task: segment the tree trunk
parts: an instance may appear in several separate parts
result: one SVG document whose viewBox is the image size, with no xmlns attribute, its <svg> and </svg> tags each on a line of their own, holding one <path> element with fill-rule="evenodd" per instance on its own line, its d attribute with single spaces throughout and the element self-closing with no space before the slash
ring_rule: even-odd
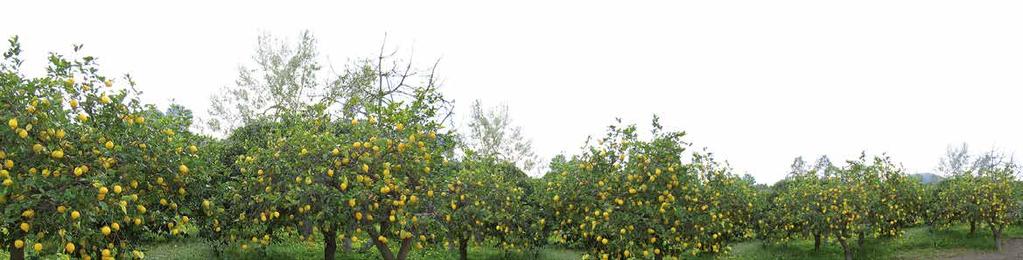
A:
<svg viewBox="0 0 1023 260">
<path fill-rule="evenodd" d="M 470 239 L 464 237 L 459 239 L 458 243 L 459 257 L 460 260 L 467 260 L 467 254 L 468 240 Z"/>
<path fill-rule="evenodd" d="M 25 245 L 21 248 L 16 248 L 13 242 L 9 244 L 9 249 L 8 251 L 9 255 L 9 259 L 14 260 L 23 260 L 25 259 L 24 254 Z"/>
<path fill-rule="evenodd" d="M 397 257 L 398 260 L 403 260 L 407 259 L 410 252 L 413 241 L 414 240 L 410 238 L 408 239 L 403 239 L 401 245 L 400 245 Z"/>
<path fill-rule="evenodd" d="M 387 260 L 394 260 L 395 258 L 393 254 L 386 244 L 383 243 L 378 240 L 374 239 L 375 240 L 371 243 L 376 246 L 381 255 L 382 259 Z"/>
<path fill-rule="evenodd" d="M 814 250 L 815 252 L 819 252 L 821 245 L 821 234 L 819 233 L 815 233 L 814 236 Z"/>
<path fill-rule="evenodd" d="M 1001 228 L 997 228 L 994 226 L 992 226 L 992 232 L 994 239 L 994 241 L 997 251 L 1002 251 L 1001 234 L 1002 236 Z"/>
<path fill-rule="evenodd" d="M 845 260 L 852 260 L 852 253 L 851 249 L 848 244 L 844 239 L 839 239 L 839 242 L 843 249 Z"/>
<path fill-rule="evenodd" d="M 336 242 L 337 236 L 336 231 L 332 229 L 323 230 L 324 242 L 324 260 L 334 260 L 336 255 L 337 247 L 337 240 Z"/>
<path fill-rule="evenodd" d="M 974 221 L 970 221 L 970 230 L 969 235 L 974 235 L 976 230 L 976 222 Z"/>
</svg>

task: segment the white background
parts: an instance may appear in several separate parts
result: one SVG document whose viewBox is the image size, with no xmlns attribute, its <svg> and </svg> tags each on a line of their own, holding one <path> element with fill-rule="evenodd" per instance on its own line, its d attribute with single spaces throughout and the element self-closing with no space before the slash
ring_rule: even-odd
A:
<svg viewBox="0 0 1023 260">
<path fill-rule="evenodd" d="M 334 66 L 343 66 L 349 59 L 375 56 L 386 32 L 389 44 L 407 55 L 414 49 L 415 63 L 425 66 L 440 58 L 446 96 L 454 97 L 463 118 L 474 98 L 489 105 L 508 103 L 512 117 L 534 141 L 537 152 L 546 159 L 560 152 L 577 152 L 587 135 L 600 135 L 616 116 L 648 128 L 650 116 L 657 113 L 668 128 L 687 131 L 696 147 L 707 147 L 741 172 L 751 173 L 762 183 L 771 183 L 785 176 L 793 157 L 827 154 L 836 162 L 856 158 L 862 149 L 871 154 L 887 152 L 911 172 L 932 171 L 947 145 L 966 141 L 976 150 L 996 148 L 1011 154 L 1023 145 L 1020 92 L 1023 75 L 1023 10 L 1020 1 L 689 1 L 682 3 L 629 1 L 627 6 L 597 2 L 513 1 L 505 4 L 425 1 L 364 3 L 284 1 L 276 2 L 240 1 L 11 1 L 1 3 L 0 36 L 20 35 L 31 75 L 42 73 L 47 51 L 70 53 L 72 43 L 83 43 L 88 54 L 98 56 L 106 74 L 131 73 L 140 84 L 145 101 L 165 107 L 172 99 L 205 116 L 211 92 L 233 83 L 239 65 L 249 63 L 258 35 L 264 32 L 294 39 L 306 28 L 317 36 L 321 53 Z"/>
</svg>

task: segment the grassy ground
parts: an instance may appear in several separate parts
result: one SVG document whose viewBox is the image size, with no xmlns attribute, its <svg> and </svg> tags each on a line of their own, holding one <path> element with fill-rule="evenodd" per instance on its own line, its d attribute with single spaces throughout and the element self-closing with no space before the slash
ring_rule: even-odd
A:
<svg viewBox="0 0 1023 260">
<path fill-rule="evenodd" d="M 226 251 L 222 259 L 322 259 L 322 245 L 304 242 L 274 244 L 268 247 L 265 253 L 259 251 L 232 249 Z M 197 241 L 180 241 L 161 244 L 150 248 L 147 252 L 146 259 L 159 259 L 206 260 L 217 258 L 211 248 L 203 242 Z M 578 252 L 569 250 L 551 248 L 542 250 L 536 255 L 529 253 L 506 253 L 500 250 L 489 248 L 470 248 L 469 253 L 469 259 L 542 259 L 557 260 L 580 259 L 582 255 Z M 412 252 L 412 259 L 457 259 L 457 253 L 452 251 L 432 250 L 420 250 Z M 368 253 L 338 254 L 338 259 L 380 259 L 375 249 L 371 249 Z"/>
<path fill-rule="evenodd" d="M 945 230 L 932 230 L 926 227 L 919 227 L 908 229 L 902 237 L 895 239 L 868 239 L 865 243 L 864 248 L 855 253 L 856 259 L 940 259 L 958 255 L 981 252 L 987 252 L 995 250 L 993 241 L 988 230 L 979 228 L 976 234 L 971 236 L 967 226 L 955 226 Z M 721 259 L 843 259 L 842 248 L 836 243 L 826 243 L 819 252 L 813 252 L 813 240 L 800 240 L 778 245 L 766 245 L 760 242 L 745 242 L 734 245 L 730 255 L 717 257 Z M 1007 237 L 1012 238 L 1023 237 L 1023 230 L 1019 227 L 1011 227 L 1006 230 Z"/>
<path fill-rule="evenodd" d="M 932 230 L 926 227 L 909 228 L 902 237 L 895 239 L 868 239 L 863 248 L 856 253 L 856 259 L 942 259 L 952 256 L 994 251 L 994 245 L 988 230 L 979 227 L 975 235 L 968 235 L 968 226 L 956 226 L 945 230 Z M 769 245 L 756 241 L 738 243 L 733 245 L 733 250 L 728 255 L 699 257 L 703 259 L 843 259 L 842 251 L 839 245 L 830 241 L 824 244 L 819 252 L 813 251 L 813 242 L 809 240 L 797 240 L 783 244 Z M 241 250 L 235 247 L 226 251 L 219 259 L 322 259 L 322 245 L 318 243 L 283 239 L 288 242 L 270 245 L 266 250 Z M 146 248 L 146 259 L 167 259 L 200 260 L 218 259 L 211 247 L 200 240 L 165 241 Z M 473 247 L 469 251 L 469 259 L 547 259 L 554 260 L 581 259 L 582 252 L 556 248 L 545 248 L 536 253 L 505 253 L 498 249 Z M 457 259 L 457 253 L 453 251 L 439 250 L 414 250 L 411 259 Z M 365 253 L 339 254 L 337 259 L 380 259 L 374 248 Z M 1023 238 L 1023 227 L 1014 226 L 1006 230 L 1007 238 Z M 7 259 L 6 252 L 0 251 L 0 259 Z"/>
</svg>

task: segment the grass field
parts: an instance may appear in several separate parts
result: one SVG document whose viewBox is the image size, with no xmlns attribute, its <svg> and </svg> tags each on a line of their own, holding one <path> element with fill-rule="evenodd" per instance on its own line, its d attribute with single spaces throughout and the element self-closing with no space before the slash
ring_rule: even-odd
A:
<svg viewBox="0 0 1023 260">
<path fill-rule="evenodd" d="M 926 227 L 909 228 L 902 237 L 895 239 L 867 239 L 863 249 L 856 253 L 857 259 L 942 259 L 952 256 L 990 252 L 995 249 L 987 229 L 978 229 L 975 235 L 969 235 L 967 226 L 956 226 L 945 230 L 932 230 Z M 767 245 L 758 241 L 741 242 L 733 245 L 732 251 L 728 255 L 698 257 L 698 259 L 842 259 L 841 247 L 835 243 L 825 243 L 819 252 L 814 252 L 812 240 L 799 240 L 777 245 Z M 293 241 L 273 244 L 264 251 L 231 249 L 226 251 L 222 258 L 227 259 L 322 259 L 322 245 L 314 242 Z M 163 242 L 150 246 L 146 253 L 147 259 L 209 260 L 217 258 L 211 247 L 199 240 L 182 240 Z M 583 252 L 553 247 L 541 249 L 536 255 L 525 253 L 505 253 L 497 249 L 474 247 L 469 250 L 469 259 L 581 259 Z M 434 250 L 417 250 L 412 255 L 412 259 L 457 259 L 457 253 L 452 251 Z M 339 254 L 339 259 L 380 259 L 374 248 L 365 253 Z M 1023 238 L 1023 228 L 1014 226 L 1006 231 L 1007 238 Z M 6 252 L 0 251 L 0 259 L 8 258 Z M 43 259 L 59 259 L 53 257 Z"/>
<path fill-rule="evenodd" d="M 925 227 L 910 228 L 901 238 L 886 240 L 867 240 L 863 249 L 857 252 L 857 259 L 939 259 L 951 256 L 990 251 L 994 250 L 994 245 L 986 229 L 979 229 L 974 236 L 968 235 L 968 226 L 956 226 L 946 230 L 935 230 Z M 736 243 L 729 255 L 699 257 L 703 259 L 842 259 L 841 247 L 834 243 L 825 243 L 819 252 L 813 252 L 813 242 L 809 240 L 799 240 L 780 245 L 766 245 L 758 241 Z M 225 257 L 232 259 L 313 259 L 322 258 L 321 245 L 310 243 L 286 243 L 271 246 L 265 256 L 254 251 L 229 250 Z M 213 259 L 212 251 L 200 242 L 174 242 L 160 245 L 151 249 L 147 256 L 153 259 Z M 512 254 L 506 255 L 497 249 L 475 247 L 469 251 L 471 259 L 580 259 L 583 253 L 578 251 L 555 248 L 546 248 L 537 256 L 526 254 Z M 457 259 L 455 252 L 434 251 L 420 251 L 413 255 L 416 259 Z M 374 249 L 365 254 L 343 255 L 339 259 L 378 259 Z M 1008 237 L 1023 238 L 1023 229 L 1015 226 L 1007 230 Z"/>
<path fill-rule="evenodd" d="M 946 230 L 935 230 L 925 227 L 919 227 L 908 229 L 902 237 L 895 239 L 868 239 L 865 243 L 864 248 L 856 253 L 857 259 L 941 259 L 953 256 L 974 253 L 990 252 L 995 250 L 993 241 L 988 230 L 979 228 L 976 234 L 971 237 L 967 226 L 956 226 Z M 814 252 L 812 240 L 799 240 L 780 245 L 765 245 L 759 241 L 741 243 L 734 245 L 731 254 L 716 258 L 723 259 L 843 259 L 842 248 L 836 243 L 825 243 L 819 252 Z M 1012 238 L 1023 237 L 1023 229 L 1015 226 L 1007 229 L 1007 237 Z"/>
</svg>

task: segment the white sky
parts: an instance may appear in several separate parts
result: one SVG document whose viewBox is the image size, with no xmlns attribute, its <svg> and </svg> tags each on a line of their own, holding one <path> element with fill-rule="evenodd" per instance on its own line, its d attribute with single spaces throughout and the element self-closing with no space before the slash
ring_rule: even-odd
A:
<svg viewBox="0 0 1023 260">
<path fill-rule="evenodd" d="M 7 1 L 0 24 L 0 36 L 20 35 L 29 68 L 41 73 L 47 51 L 70 52 L 72 43 L 84 43 L 86 53 L 99 57 L 104 71 L 112 76 L 130 72 L 139 83 L 146 101 L 164 107 L 172 99 L 205 116 L 211 92 L 234 81 L 238 65 L 250 62 L 258 34 L 265 32 L 294 39 L 304 28 L 315 32 L 324 56 L 340 67 L 350 58 L 375 56 L 386 31 L 390 45 L 415 52 L 416 61 L 424 65 L 442 57 L 440 70 L 445 80 L 444 92 L 458 102 L 458 112 L 464 115 L 475 98 L 489 105 L 508 103 L 512 117 L 534 141 L 537 152 L 546 159 L 562 151 L 575 153 L 588 135 L 600 135 L 616 116 L 648 128 L 651 114 L 659 114 L 667 128 L 688 131 L 691 143 L 708 148 L 741 172 L 751 173 L 763 184 L 782 179 L 794 157 L 828 154 L 835 162 L 855 158 L 862 149 L 872 153 L 887 152 L 912 172 L 932 171 L 947 145 L 966 141 L 976 150 L 995 148 L 1012 153 L 1023 147 L 1021 87 L 1023 78 L 1023 2 L 1014 1 L 691 1 L 673 4 L 632 1 L 622 6 L 594 2 L 514 1 L 509 4 L 489 4 L 482 1 L 345 3 L 222 1 Z"/>
</svg>

